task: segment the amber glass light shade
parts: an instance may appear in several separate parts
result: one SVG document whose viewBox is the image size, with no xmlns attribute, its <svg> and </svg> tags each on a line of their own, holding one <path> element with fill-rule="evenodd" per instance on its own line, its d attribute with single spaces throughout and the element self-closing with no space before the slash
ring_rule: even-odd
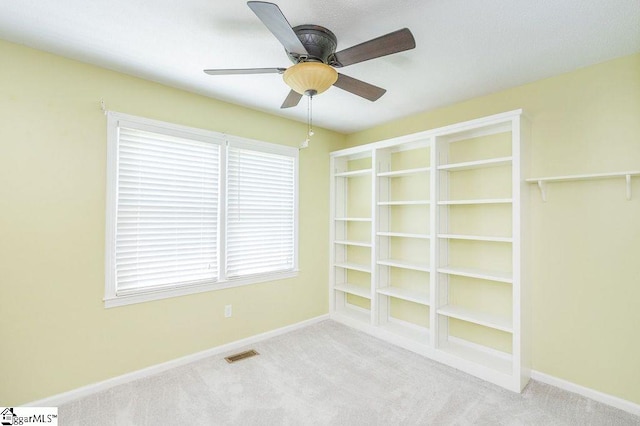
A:
<svg viewBox="0 0 640 426">
<path fill-rule="evenodd" d="M 288 68 L 283 74 L 283 78 L 286 84 L 299 94 L 306 94 L 307 91 L 314 91 L 319 94 L 325 91 L 337 81 L 338 75 L 334 68 L 321 62 L 302 62 Z"/>
</svg>

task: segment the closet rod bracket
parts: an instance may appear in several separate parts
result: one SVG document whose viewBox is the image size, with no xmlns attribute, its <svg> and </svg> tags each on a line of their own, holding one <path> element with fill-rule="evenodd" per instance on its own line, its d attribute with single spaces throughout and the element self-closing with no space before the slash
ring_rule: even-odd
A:
<svg viewBox="0 0 640 426">
<path fill-rule="evenodd" d="M 542 180 L 538 180 L 537 183 L 537 185 L 540 191 L 541 195 L 542 201 L 545 202 L 547 201 L 546 192 L 546 182 Z"/>
<path fill-rule="evenodd" d="M 627 174 L 625 175 L 626 183 L 626 196 L 627 200 L 631 200 L 632 196 L 631 195 L 631 174 Z"/>
</svg>

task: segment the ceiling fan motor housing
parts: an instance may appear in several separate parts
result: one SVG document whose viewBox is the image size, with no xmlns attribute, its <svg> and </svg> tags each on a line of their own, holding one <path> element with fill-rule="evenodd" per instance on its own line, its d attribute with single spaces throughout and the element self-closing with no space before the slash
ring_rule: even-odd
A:
<svg viewBox="0 0 640 426">
<path fill-rule="evenodd" d="M 309 54 L 306 59 L 302 58 L 305 61 L 321 62 L 326 64 L 329 63 L 330 58 L 335 52 L 337 45 L 337 38 L 331 31 L 321 26 L 313 25 L 301 25 L 293 28 L 293 30 Z M 291 61 L 295 64 L 301 61 L 301 57 L 288 51 L 287 53 Z"/>
</svg>

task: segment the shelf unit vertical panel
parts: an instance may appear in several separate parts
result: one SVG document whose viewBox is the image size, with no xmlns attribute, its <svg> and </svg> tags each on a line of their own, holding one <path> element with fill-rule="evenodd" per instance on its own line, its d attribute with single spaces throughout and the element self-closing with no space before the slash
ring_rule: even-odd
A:
<svg viewBox="0 0 640 426">
<path fill-rule="evenodd" d="M 378 274 L 374 286 L 374 290 L 378 311 L 376 317 L 376 325 L 385 324 L 390 314 L 390 305 L 387 297 L 378 294 L 376 289 L 391 285 L 391 271 L 389 266 L 381 265 L 377 265 L 377 260 L 383 258 L 388 258 L 390 254 L 390 244 L 389 237 L 376 235 L 378 230 L 390 231 L 391 229 L 389 206 L 380 206 L 376 203 L 390 200 L 390 187 L 389 178 L 383 177 L 378 177 L 378 173 L 390 170 L 391 160 L 388 150 L 382 149 L 376 149 L 376 166 L 374 170 L 374 178 L 377 183 L 375 210 L 377 211 L 377 225 L 373 231 L 374 236 L 376 243 L 375 255 L 372 260 L 374 267 Z"/>
<path fill-rule="evenodd" d="M 520 161 L 517 160 L 520 158 L 520 120 L 515 118 L 512 121 L 512 155 L 514 159 L 512 167 L 512 197 L 513 201 L 512 208 L 512 236 L 513 240 L 512 247 L 512 264 L 513 272 L 512 295 L 512 303 L 513 309 L 512 320 L 514 331 L 512 338 L 512 350 L 513 362 L 512 364 L 513 384 L 516 388 L 520 386 L 521 378 L 521 332 L 521 318 L 520 314 L 521 298 L 521 281 L 520 277 L 521 267 L 520 259 L 521 247 L 521 237 L 520 233 L 521 225 L 521 219 L 520 214 L 521 210 L 520 189 L 521 176 Z"/>
<path fill-rule="evenodd" d="M 346 276 L 347 272 L 343 269 L 338 269 L 334 266 L 338 260 L 342 261 L 346 258 L 345 247 L 338 247 L 334 242 L 339 238 L 343 239 L 346 238 L 346 222 L 338 222 L 333 219 L 338 216 L 344 216 L 345 209 L 344 204 L 346 201 L 346 192 L 345 183 L 334 175 L 339 172 L 346 170 L 346 160 L 342 158 L 338 158 L 332 157 L 330 178 L 331 182 L 330 199 L 330 206 L 332 214 L 330 217 L 330 268 L 329 272 L 330 280 L 329 298 L 331 312 L 344 308 L 346 303 L 346 296 L 344 293 L 335 291 L 336 281 L 340 275 L 340 282 L 346 282 Z"/>
<path fill-rule="evenodd" d="M 371 323 L 377 326 L 379 319 L 380 300 L 376 290 L 377 285 L 378 269 L 376 262 L 377 256 L 376 231 L 379 225 L 377 204 L 378 200 L 378 182 L 376 170 L 378 162 L 377 158 L 378 154 L 377 150 L 373 149 L 371 155 L 371 167 L 372 171 L 371 178 L 371 195 L 370 200 L 371 204 L 370 209 L 371 215 L 370 240 L 373 245 L 370 251 L 370 268 L 371 272 L 370 277 L 370 285 L 371 297 L 370 301 L 371 317 Z"/>
<path fill-rule="evenodd" d="M 436 195 L 435 209 L 436 211 L 436 219 L 434 231 L 435 248 L 434 271 L 435 278 L 434 287 L 435 295 L 434 299 L 435 331 L 435 349 L 447 344 L 449 333 L 449 320 L 438 315 L 438 310 L 443 306 L 447 305 L 449 301 L 449 274 L 438 273 L 438 268 L 443 265 L 447 265 L 449 261 L 449 241 L 444 239 L 439 239 L 437 234 L 447 234 L 449 230 L 448 206 L 438 206 L 437 201 L 443 198 L 449 199 L 449 172 L 438 170 L 438 166 L 448 163 L 449 159 L 448 150 L 448 141 L 442 138 L 436 136 L 435 141 L 436 161 L 435 165 Z"/>
<path fill-rule="evenodd" d="M 530 246 L 531 242 L 529 220 L 529 186 L 525 179 L 529 174 L 531 157 L 529 152 L 530 124 L 523 115 L 513 118 L 512 144 L 514 162 L 512 170 L 513 206 L 512 210 L 513 234 L 513 297 L 513 326 L 515 331 L 513 338 L 513 361 L 514 389 L 521 391 L 529 381 L 531 373 L 532 350 L 530 346 L 531 338 L 532 318 L 531 305 L 532 299 L 530 279 L 530 273 L 527 260 L 530 255 Z"/>
<path fill-rule="evenodd" d="M 438 157 L 439 150 L 437 146 L 438 140 L 433 135 L 430 139 L 430 168 L 429 176 L 430 182 L 430 217 L 429 230 L 430 240 L 429 244 L 430 248 L 430 257 L 429 262 L 431 269 L 429 283 L 429 292 L 431 300 L 430 313 L 430 327 L 432 331 L 430 334 L 430 346 L 435 349 L 438 344 L 437 340 L 439 335 L 438 328 L 439 327 L 437 309 L 439 305 L 438 278 L 439 275 L 437 271 L 439 263 L 437 234 L 438 232 L 438 208 L 437 199 L 439 181 L 437 165 L 439 164 Z"/>
</svg>

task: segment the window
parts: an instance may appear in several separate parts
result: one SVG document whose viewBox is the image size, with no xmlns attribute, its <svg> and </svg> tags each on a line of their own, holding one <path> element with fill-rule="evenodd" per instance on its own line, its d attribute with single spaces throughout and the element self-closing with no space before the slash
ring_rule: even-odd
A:
<svg viewBox="0 0 640 426">
<path fill-rule="evenodd" d="M 105 306 L 109 307 L 294 276 L 297 272 L 297 187 L 298 149 L 261 142 L 110 112 L 108 120 L 107 211 Z"/>
</svg>

